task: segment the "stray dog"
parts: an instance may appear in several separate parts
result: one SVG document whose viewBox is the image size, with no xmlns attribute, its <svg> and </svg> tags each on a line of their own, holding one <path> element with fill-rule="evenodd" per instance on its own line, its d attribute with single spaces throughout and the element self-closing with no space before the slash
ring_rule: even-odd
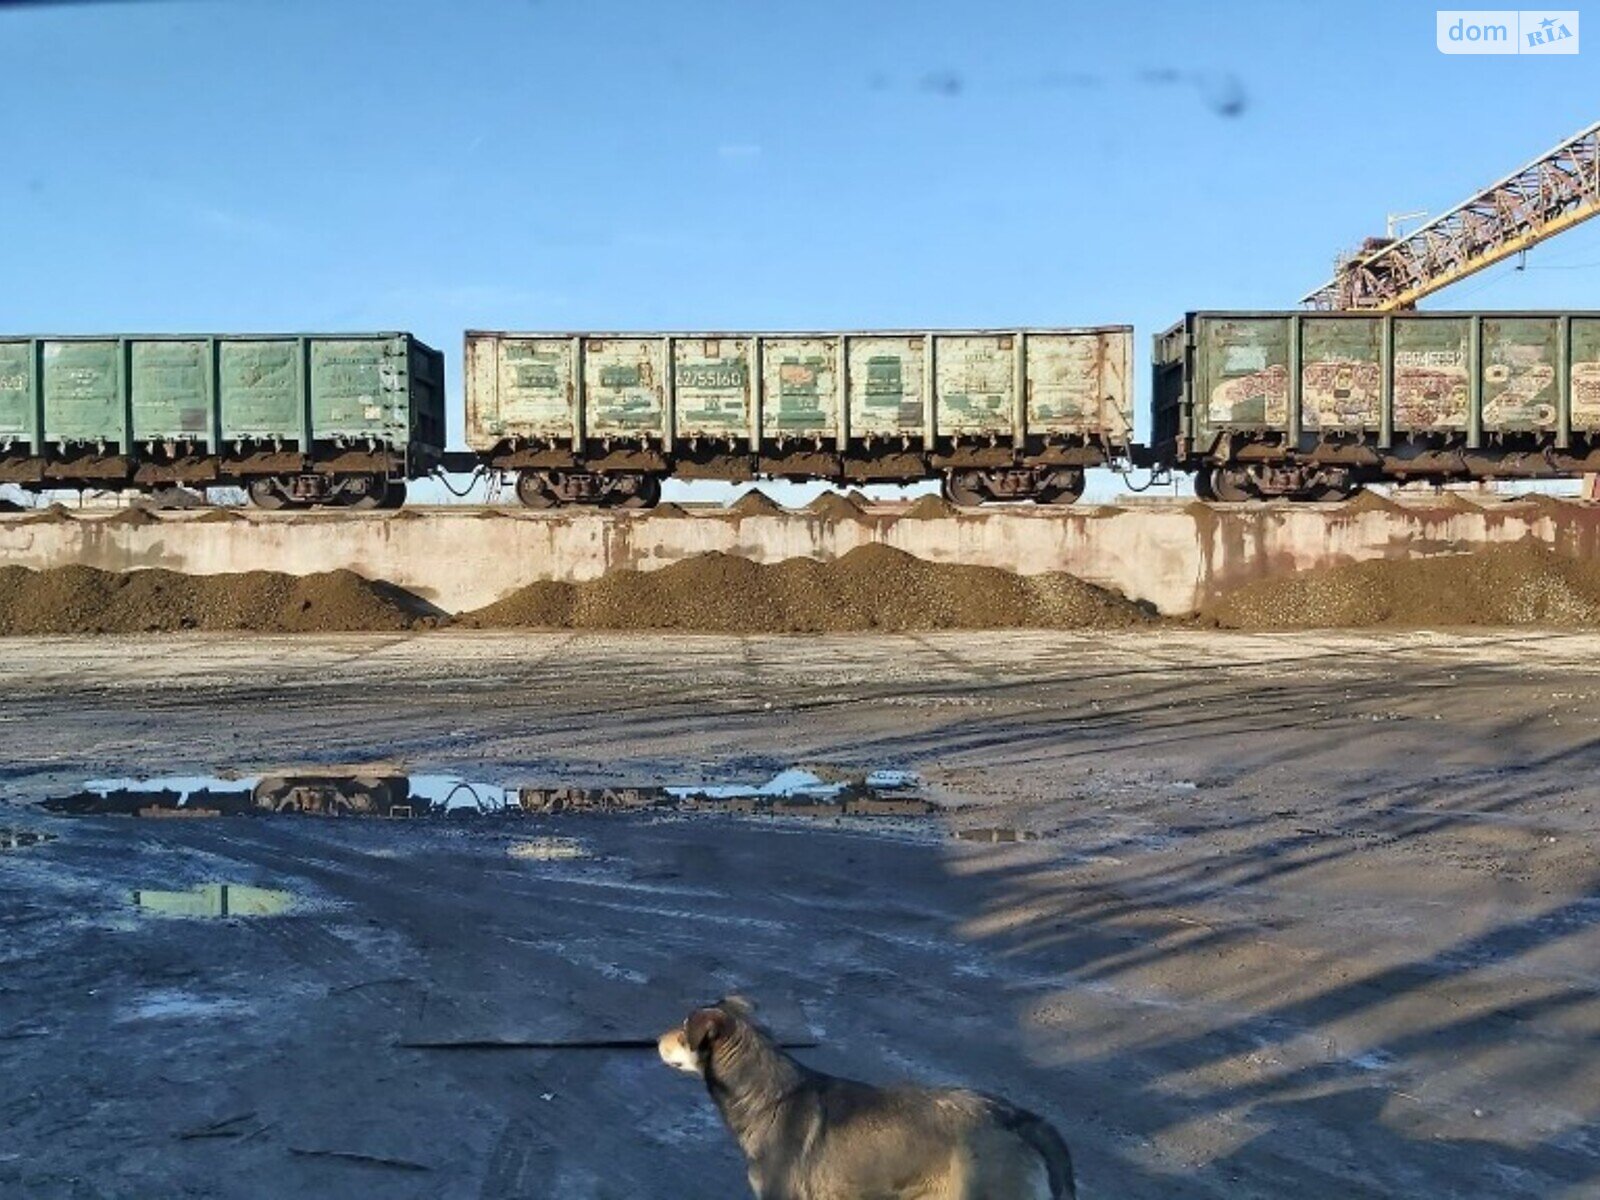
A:
<svg viewBox="0 0 1600 1200">
<path fill-rule="evenodd" d="M 1069 1149 L 1049 1123 L 998 1098 L 964 1090 L 909 1087 L 882 1088 L 809 1070 L 781 1051 L 743 998 L 732 997 L 692 1012 L 681 1026 L 660 1035 L 657 1048 L 665 1064 L 700 1076 L 746 1158 L 750 1185 L 757 1200 L 1072 1200 L 1076 1193 Z"/>
</svg>

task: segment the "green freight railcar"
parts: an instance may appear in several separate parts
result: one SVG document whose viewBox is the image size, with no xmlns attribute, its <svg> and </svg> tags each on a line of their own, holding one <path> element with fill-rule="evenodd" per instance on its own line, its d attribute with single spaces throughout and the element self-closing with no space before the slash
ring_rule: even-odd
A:
<svg viewBox="0 0 1600 1200">
<path fill-rule="evenodd" d="M 1203 498 L 1233 501 L 1272 496 L 1337 500 L 1370 481 L 1562 478 L 1600 471 L 1600 312 L 1194 312 L 1154 339 L 1151 459 L 1160 466 L 1196 472 L 1196 490 Z"/>
<path fill-rule="evenodd" d="M 466 440 L 486 468 L 518 472 L 518 496 L 533 508 L 568 503 L 653 504 L 666 476 L 738 480 L 758 477 L 897 482 L 941 477 L 947 497 L 967 506 L 998 498 L 1069 504 L 1083 492 L 1085 468 L 1117 461 L 1128 454 L 1132 432 L 1132 330 L 1125 325 L 1090 328 L 847 332 L 541 333 L 467 332 L 466 337 Z"/>
<path fill-rule="evenodd" d="M 391 507 L 404 501 L 406 481 L 432 472 L 442 461 L 445 433 L 443 356 L 405 332 L 368 334 L 142 335 L 0 337 L 0 482 L 31 488 L 143 488 L 243 486 L 258 505 L 271 508 L 315 504 Z"/>
</svg>

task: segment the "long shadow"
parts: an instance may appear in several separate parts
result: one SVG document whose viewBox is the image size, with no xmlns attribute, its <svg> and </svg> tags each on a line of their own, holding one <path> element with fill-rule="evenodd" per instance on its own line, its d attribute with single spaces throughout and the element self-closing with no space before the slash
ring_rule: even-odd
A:
<svg viewBox="0 0 1600 1200">
<path fill-rule="evenodd" d="M 1600 763 L 1600 740 L 1590 736 L 1539 756 L 1515 751 L 1530 722 L 1509 717 L 1477 722 L 1473 732 L 1508 746 L 1502 763 L 1410 780 L 1428 763 L 1372 765 L 1369 790 L 1355 771 L 1329 794 L 1270 808 L 1254 798 L 1224 820 L 1200 821 L 1146 852 L 1078 817 L 1059 824 L 1048 843 L 957 855 L 951 868 L 975 882 L 983 901 L 961 932 L 1017 971 L 1013 1012 L 1036 1057 L 1061 1071 L 1068 1119 L 1087 1083 L 1117 1093 L 1123 1148 L 1095 1191 L 1141 1190 L 1155 1172 L 1183 1196 L 1461 1196 L 1576 1197 L 1600 1190 L 1600 969 L 1600 870 L 1582 853 L 1545 872 L 1533 861 L 1562 799 Z M 1144 692 L 1111 726 L 1076 732 L 1059 724 L 986 735 L 999 758 L 1065 737 L 1055 756 L 1167 746 L 1247 728 L 1253 702 L 1222 699 L 1200 733 L 1175 720 L 1157 734 L 1165 697 Z M 1289 730 L 1310 686 L 1274 690 Z M 1491 689 L 1501 673 L 1458 669 L 1458 688 Z M 1402 680 L 1354 691 L 1393 695 Z"/>
</svg>

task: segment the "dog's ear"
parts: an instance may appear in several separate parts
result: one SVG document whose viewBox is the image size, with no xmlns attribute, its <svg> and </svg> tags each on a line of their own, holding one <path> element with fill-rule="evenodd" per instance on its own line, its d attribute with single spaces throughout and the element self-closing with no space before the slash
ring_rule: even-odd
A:
<svg viewBox="0 0 1600 1200">
<path fill-rule="evenodd" d="M 735 993 L 724 997 L 717 1006 L 747 1018 L 753 1018 L 757 1011 L 757 1005 L 753 1000 L 741 994 Z"/>
<path fill-rule="evenodd" d="M 684 1027 L 685 1039 L 690 1049 L 696 1053 L 700 1053 L 709 1046 L 712 1041 L 724 1035 L 728 1029 L 729 1020 L 727 1014 L 715 1007 L 696 1010 L 687 1019 Z"/>
</svg>

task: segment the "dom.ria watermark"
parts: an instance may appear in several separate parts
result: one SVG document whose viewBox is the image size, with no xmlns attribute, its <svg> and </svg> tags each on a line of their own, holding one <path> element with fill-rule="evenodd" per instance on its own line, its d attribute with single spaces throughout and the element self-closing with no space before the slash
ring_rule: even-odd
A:
<svg viewBox="0 0 1600 1200">
<path fill-rule="evenodd" d="M 1436 37 L 1438 49 L 1447 54 L 1579 54 L 1579 11 L 1572 10 L 1438 10 L 1436 14 Z"/>
</svg>

